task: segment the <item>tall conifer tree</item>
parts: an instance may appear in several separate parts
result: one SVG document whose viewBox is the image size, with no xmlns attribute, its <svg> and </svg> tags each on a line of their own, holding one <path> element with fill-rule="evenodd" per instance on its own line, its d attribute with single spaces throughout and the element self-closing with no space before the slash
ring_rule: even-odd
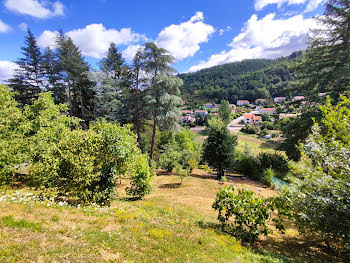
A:
<svg viewBox="0 0 350 263">
<path fill-rule="evenodd" d="M 350 0 L 327 0 L 325 7 L 325 14 L 317 19 L 320 29 L 314 30 L 310 36 L 309 43 L 309 48 L 306 53 L 306 60 L 299 65 L 299 71 L 302 82 L 303 91 L 311 97 L 316 97 L 321 92 L 326 92 L 337 101 L 340 94 L 350 90 L 350 4 Z"/>
<path fill-rule="evenodd" d="M 79 49 L 73 42 L 72 39 L 62 34 L 62 31 L 57 37 L 58 55 L 61 75 L 63 83 L 68 94 L 68 100 L 70 115 L 78 117 L 84 120 L 85 126 L 87 128 L 89 121 L 93 120 L 93 115 L 94 111 L 93 107 L 94 89 L 94 82 L 89 79 L 89 74 L 90 68 L 87 62 L 83 58 Z"/>
<path fill-rule="evenodd" d="M 15 70 L 15 73 L 12 79 L 9 80 L 9 86 L 13 88 L 13 90 L 17 92 L 16 99 L 19 102 L 24 105 L 27 104 L 31 104 L 37 97 L 41 90 L 44 86 L 44 70 L 42 64 L 42 55 L 35 38 L 31 31 L 28 29 L 25 39 L 24 45 L 21 49 L 22 51 L 23 57 L 18 59 L 16 62 L 19 68 Z"/>
</svg>

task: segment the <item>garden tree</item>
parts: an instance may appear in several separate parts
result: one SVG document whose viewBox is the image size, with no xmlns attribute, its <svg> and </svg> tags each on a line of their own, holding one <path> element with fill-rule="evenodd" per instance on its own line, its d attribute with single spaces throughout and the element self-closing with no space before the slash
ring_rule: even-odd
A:
<svg viewBox="0 0 350 263">
<path fill-rule="evenodd" d="M 160 137 L 160 141 L 158 146 L 161 150 L 162 154 L 159 161 L 160 167 L 170 172 L 174 169 L 176 170 L 178 175 L 182 178 L 185 173 L 188 174 L 197 166 L 200 160 L 200 144 L 196 142 L 194 133 L 188 129 L 183 129 L 178 132 L 170 131 L 162 132 Z"/>
<path fill-rule="evenodd" d="M 150 157 L 152 161 L 153 157 L 156 132 L 156 128 L 158 124 L 162 125 L 166 125 L 167 128 L 173 128 L 180 114 L 179 106 L 182 101 L 180 97 L 180 92 L 179 88 L 182 84 L 182 80 L 172 75 L 176 71 L 169 65 L 174 62 L 174 58 L 165 49 L 157 47 L 156 43 L 150 42 L 152 43 L 145 43 L 143 51 L 144 63 L 144 69 L 146 73 L 150 75 L 149 85 L 147 89 L 147 96 L 145 97 L 153 123 L 153 130 L 151 142 Z"/>
<path fill-rule="evenodd" d="M 125 122 L 133 124 L 135 131 L 137 135 L 137 139 L 140 145 L 142 142 L 141 133 L 144 129 L 145 122 L 149 116 L 145 102 L 146 89 L 146 83 L 147 79 L 144 73 L 143 69 L 145 60 L 144 61 L 143 50 L 141 47 L 136 53 L 134 57 L 133 62 L 129 69 L 128 83 L 125 85 L 121 99 L 122 107 L 119 108 L 118 119 L 121 123 Z"/>
<path fill-rule="evenodd" d="M 59 59 L 56 52 L 47 47 L 44 52 L 42 58 L 42 62 L 43 68 L 45 72 L 45 87 L 47 91 L 51 91 L 53 99 L 55 103 L 59 104 L 67 102 L 67 92 L 61 80 L 62 76 L 60 69 Z"/>
<path fill-rule="evenodd" d="M 231 121 L 233 117 L 232 108 L 227 100 L 222 100 L 219 107 L 218 112 L 221 119 L 227 124 Z"/>
<path fill-rule="evenodd" d="M 95 104 L 95 113 L 96 117 L 103 117 L 109 120 L 113 120 L 117 119 L 123 123 L 123 118 L 118 114 L 121 108 L 122 91 L 128 83 L 129 79 L 129 75 L 128 68 L 122 56 L 121 52 L 119 52 L 115 44 L 111 43 L 109 48 L 104 58 L 101 59 L 99 63 L 101 73 L 95 73 L 95 76 L 97 76 L 96 82 L 98 83 L 96 87 Z"/>
<path fill-rule="evenodd" d="M 314 122 L 313 119 L 319 120 L 321 116 L 320 111 L 312 107 L 304 108 L 303 113 L 299 116 L 295 118 L 289 118 L 283 121 L 283 125 L 281 125 L 281 130 L 285 139 L 280 146 L 280 150 L 285 151 L 289 159 L 296 161 L 299 161 L 301 157 L 301 153 L 298 144 L 300 143 L 304 143 L 307 139 L 311 131 Z"/>
<path fill-rule="evenodd" d="M 5 86 L 2 86 L 0 96 L 1 105 L 0 112 L 1 149 L 0 158 L 2 161 L 0 165 L 0 171 L 1 177 L 9 178 L 15 166 L 24 163 L 32 164 L 38 161 L 46 150 L 57 143 L 62 137 L 63 132 L 79 125 L 79 121 L 75 118 L 71 118 L 63 114 L 67 109 L 67 105 L 58 105 L 54 104 L 50 93 L 43 93 L 39 94 L 39 98 L 31 105 L 26 105 L 22 110 L 18 108 L 16 103 L 13 98 L 13 93 L 8 90 Z M 32 178 L 26 178 L 26 182 L 33 182 Z"/>
<path fill-rule="evenodd" d="M 18 103 L 14 98 L 14 93 L 10 91 L 8 87 L 0 85 L 0 185 L 8 184 L 13 171 L 16 164 L 19 164 L 25 161 L 25 157 L 26 151 L 22 149 L 25 142 L 23 128 L 23 115 Z"/>
<path fill-rule="evenodd" d="M 299 78 L 303 92 L 313 98 L 318 97 L 318 93 L 323 92 L 327 92 L 335 101 L 339 99 L 339 96 L 350 89 L 349 83 L 350 81 L 350 1 L 346 0 L 328 0 L 325 5 L 325 11 L 324 15 L 316 18 L 320 28 L 312 32 L 309 41 L 309 47 L 306 53 L 304 61 L 298 66 Z"/>
<path fill-rule="evenodd" d="M 121 52 L 119 52 L 117 47 L 116 47 L 115 43 L 111 42 L 108 50 L 104 58 L 103 57 L 99 63 L 100 70 L 105 73 L 105 74 L 116 82 L 119 82 L 125 75 L 127 70 L 128 70 L 124 59 Z"/>
<path fill-rule="evenodd" d="M 335 240 L 341 241 L 349 247 L 350 243 L 350 229 L 349 231 L 350 217 L 349 203 L 350 197 L 350 126 L 349 122 L 350 116 L 350 100 L 344 96 L 339 96 L 340 101 L 333 107 L 330 99 L 328 99 L 325 105 L 320 107 L 323 116 L 322 120 L 315 124 L 312 129 L 312 133 L 307 142 L 301 145 L 303 158 L 306 163 L 298 169 L 294 168 L 298 178 L 296 178 L 291 187 L 282 196 L 286 202 L 290 205 L 290 209 L 301 231 L 319 235 L 324 238 L 328 246 L 330 246 L 330 241 Z"/>
<path fill-rule="evenodd" d="M 147 156 L 142 154 L 137 146 L 136 137 L 129 126 L 121 126 L 117 124 L 103 120 L 100 120 L 90 125 L 89 129 L 83 130 L 79 129 L 63 131 L 62 137 L 58 143 L 44 152 L 39 161 L 35 163 L 31 173 L 42 187 L 53 189 L 65 197 L 75 199 L 77 202 L 88 203 L 92 202 L 102 204 L 109 204 L 116 190 L 116 180 L 123 175 L 130 176 L 131 180 L 131 187 L 127 189 L 127 192 L 136 198 L 141 198 L 146 194 L 150 192 L 151 186 L 151 175 L 148 163 Z"/>
<path fill-rule="evenodd" d="M 203 160 L 206 162 L 217 171 L 217 179 L 220 180 L 224 175 L 225 169 L 229 168 L 232 164 L 234 160 L 235 148 L 237 144 L 237 136 L 231 134 L 227 128 L 226 124 L 222 120 L 215 117 L 208 120 L 208 125 L 206 129 L 208 133 L 208 138 L 204 141 L 203 148 Z"/>
<path fill-rule="evenodd" d="M 40 49 L 32 32 L 28 29 L 25 39 L 23 48 L 21 47 L 23 57 L 18 59 L 16 62 L 18 69 L 16 69 L 12 79 L 9 80 L 9 85 L 13 90 L 17 92 L 16 99 L 19 102 L 24 105 L 32 103 L 37 97 L 41 90 L 44 86 L 44 69 L 42 63 L 42 55 Z"/>
<path fill-rule="evenodd" d="M 72 39 L 66 36 L 61 32 L 59 32 L 56 41 L 58 54 L 60 65 L 60 71 L 62 75 L 62 79 L 68 94 L 68 103 L 70 116 L 74 116 L 80 118 L 84 121 L 84 125 L 86 128 L 93 117 L 93 111 L 94 83 L 89 78 L 89 73 L 90 67 L 84 60 L 78 47 L 73 43 Z"/>
</svg>

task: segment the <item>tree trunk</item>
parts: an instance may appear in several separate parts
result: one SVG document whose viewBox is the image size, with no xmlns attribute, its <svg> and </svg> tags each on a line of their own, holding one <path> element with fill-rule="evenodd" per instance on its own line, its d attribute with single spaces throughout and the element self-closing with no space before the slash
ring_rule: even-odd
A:
<svg viewBox="0 0 350 263">
<path fill-rule="evenodd" d="M 156 116 L 154 116 L 153 123 L 153 128 L 152 137 L 151 144 L 150 157 L 150 161 L 153 160 L 154 148 L 155 141 L 156 131 L 156 125 L 157 123 Z"/>
<path fill-rule="evenodd" d="M 140 121 L 139 99 L 139 74 L 137 69 L 136 78 L 136 88 L 135 93 L 136 97 L 135 114 L 135 123 L 136 125 L 137 141 L 140 146 L 141 139 L 140 128 Z"/>
<path fill-rule="evenodd" d="M 218 169 L 217 172 L 217 180 L 219 180 L 220 181 L 224 175 L 224 169 Z"/>
</svg>

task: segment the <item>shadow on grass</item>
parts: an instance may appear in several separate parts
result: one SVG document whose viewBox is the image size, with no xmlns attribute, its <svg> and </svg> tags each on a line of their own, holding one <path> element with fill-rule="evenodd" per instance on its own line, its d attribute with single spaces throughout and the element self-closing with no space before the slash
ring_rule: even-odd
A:
<svg viewBox="0 0 350 263">
<path fill-rule="evenodd" d="M 169 183 L 167 184 L 163 184 L 158 186 L 158 188 L 165 189 L 172 189 L 179 188 L 183 185 L 180 183 Z"/>
<path fill-rule="evenodd" d="M 208 136 L 208 134 L 207 130 L 200 130 L 202 131 L 198 132 L 198 135 L 203 136 Z"/>
<path fill-rule="evenodd" d="M 270 149 L 277 150 L 279 145 L 280 145 L 280 143 L 275 141 L 267 141 L 267 140 L 263 142 L 262 143 L 260 146 L 260 148 L 265 149 Z"/>
</svg>

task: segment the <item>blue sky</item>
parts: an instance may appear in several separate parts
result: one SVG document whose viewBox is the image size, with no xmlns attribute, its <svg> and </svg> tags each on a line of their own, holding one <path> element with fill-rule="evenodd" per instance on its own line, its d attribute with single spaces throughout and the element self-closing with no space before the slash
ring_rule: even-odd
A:
<svg viewBox="0 0 350 263">
<path fill-rule="evenodd" d="M 207 0 L 181 0 L 173 1 L 147 0 L 130 1 L 102 0 L 0 0 L 0 81 L 7 78 L 16 66 L 13 62 L 21 55 L 21 48 L 28 26 L 35 35 L 41 47 L 50 46 L 54 48 L 52 39 L 57 29 L 61 28 L 78 45 L 85 57 L 92 67 L 96 67 L 96 63 L 105 53 L 110 42 L 115 42 L 123 53 L 127 60 L 131 59 L 138 48 L 146 41 L 155 41 L 158 45 L 167 49 L 176 59 L 175 68 L 180 72 L 194 71 L 211 66 L 252 58 L 274 58 L 290 54 L 293 50 L 306 49 L 306 36 L 310 28 L 315 27 L 315 22 L 312 17 L 322 14 L 323 10 L 322 0 Z"/>
</svg>

